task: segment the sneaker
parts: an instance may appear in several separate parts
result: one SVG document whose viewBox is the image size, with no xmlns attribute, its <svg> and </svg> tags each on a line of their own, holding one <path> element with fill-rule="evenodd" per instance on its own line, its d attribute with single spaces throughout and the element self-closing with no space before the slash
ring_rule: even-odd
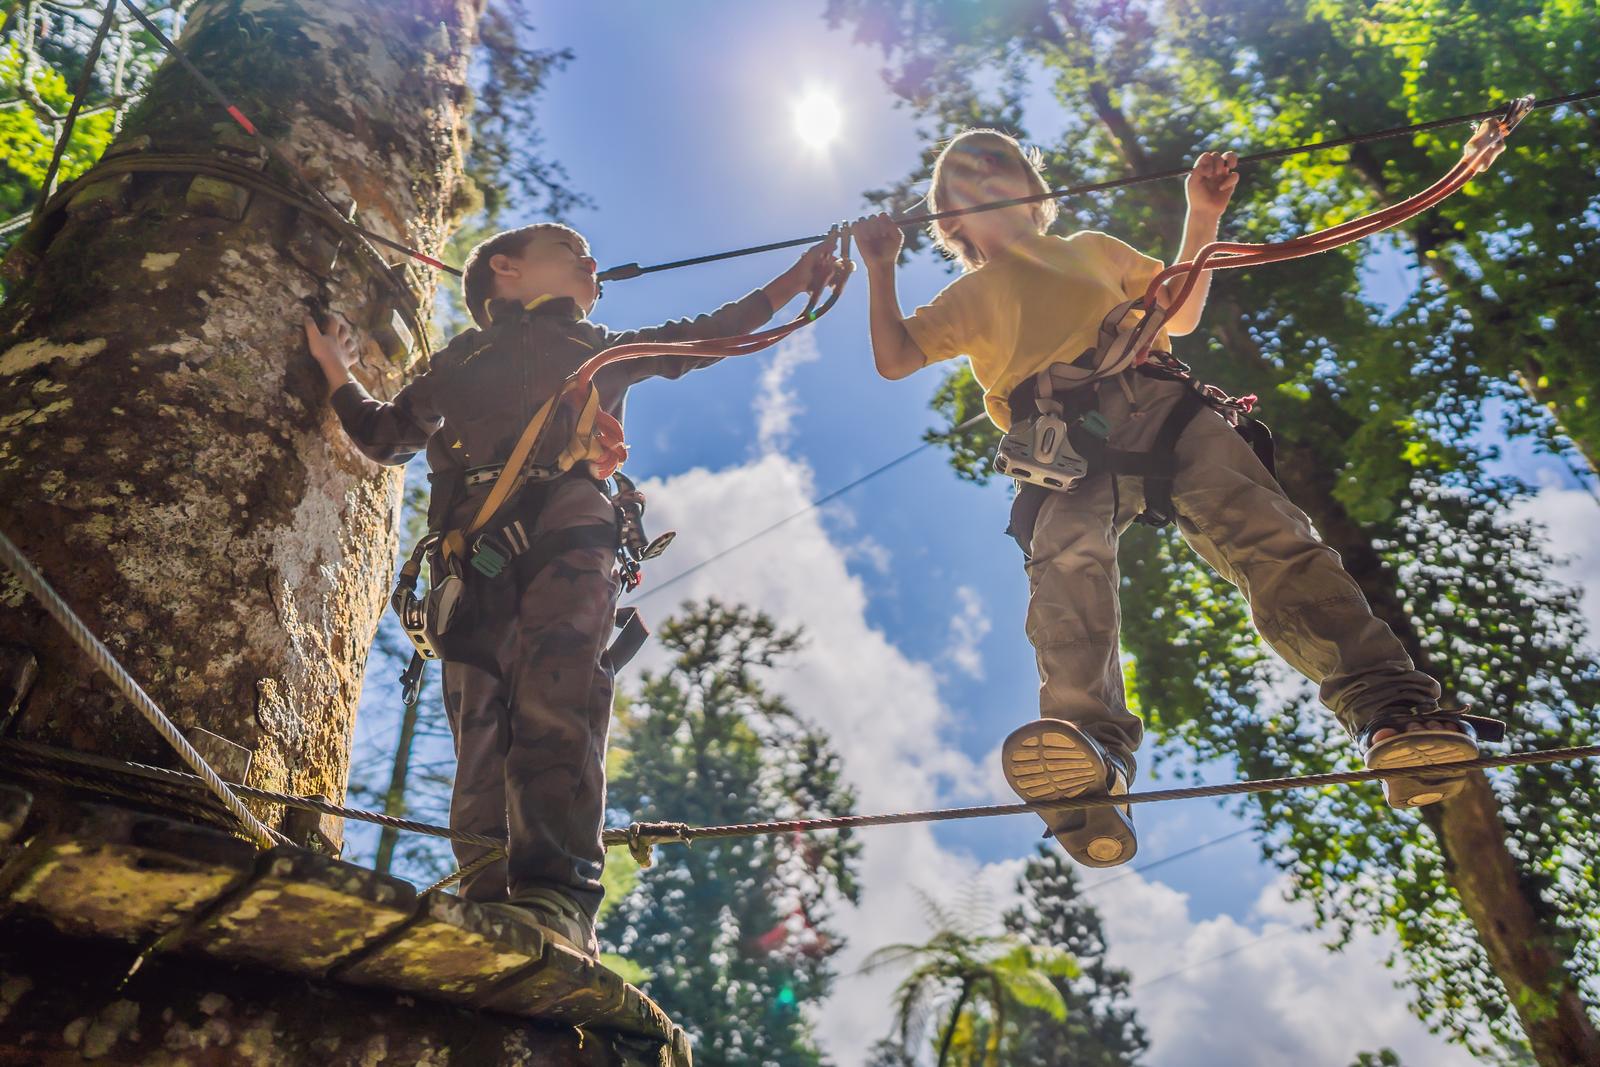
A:
<svg viewBox="0 0 1600 1067">
<path fill-rule="evenodd" d="M 1002 764 L 1008 783 L 1026 803 L 1044 803 L 1096 793 L 1118 795 L 1128 792 L 1128 773 L 1125 764 L 1075 725 L 1063 720 L 1042 717 L 1015 730 L 1002 745 Z M 1109 867 L 1126 863 L 1137 851 L 1137 839 L 1128 805 L 1109 806 L 1063 811 L 1040 810 L 1050 833 L 1075 860 L 1089 867 Z"/>
<path fill-rule="evenodd" d="M 1465 778 L 1449 765 L 1475 759 L 1479 755 L 1478 738 L 1496 742 L 1503 737 L 1504 725 L 1497 720 L 1466 714 L 1465 708 L 1409 707 L 1387 708 L 1372 719 L 1356 737 L 1367 769 L 1415 768 L 1419 773 L 1383 780 L 1386 802 L 1393 808 L 1419 807 L 1457 796 L 1465 787 Z"/>
<path fill-rule="evenodd" d="M 524 891 L 506 903 L 485 905 L 497 914 L 538 927 L 544 936 L 590 958 L 597 958 L 599 950 L 593 919 L 571 898 L 558 890 L 539 888 Z"/>
</svg>

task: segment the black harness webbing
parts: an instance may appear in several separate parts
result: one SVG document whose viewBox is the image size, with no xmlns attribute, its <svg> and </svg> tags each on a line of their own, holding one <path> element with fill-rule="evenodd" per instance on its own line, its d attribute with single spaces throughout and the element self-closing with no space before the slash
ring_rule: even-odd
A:
<svg viewBox="0 0 1600 1067">
<path fill-rule="evenodd" d="M 1105 440 L 1086 430 L 1080 418 L 1095 407 L 1095 388 L 1086 387 L 1058 396 L 1064 416 L 1073 420 L 1067 434 L 1071 445 L 1089 462 L 1091 476 L 1105 474 L 1139 477 L 1143 483 L 1144 509 L 1135 521 L 1159 528 L 1172 522 L 1175 512 L 1172 496 L 1176 467 L 1176 446 L 1184 431 L 1201 411 L 1218 406 L 1193 379 L 1147 363 L 1135 371 L 1152 377 L 1183 382 L 1187 388 L 1159 429 L 1149 451 L 1133 452 L 1108 447 Z M 1007 531 L 1018 543 L 1027 557 L 1040 508 L 1051 490 L 1035 485 L 1019 485 Z M 1274 469 L 1271 434 L 1264 425 L 1244 416 L 1235 427 L 1271 473 Z M 1033 410 L 1035 394 L 1031 378 L 1015 391 L 1010 399 L 1014 419 L 1028 416 Z"/>
</svg>

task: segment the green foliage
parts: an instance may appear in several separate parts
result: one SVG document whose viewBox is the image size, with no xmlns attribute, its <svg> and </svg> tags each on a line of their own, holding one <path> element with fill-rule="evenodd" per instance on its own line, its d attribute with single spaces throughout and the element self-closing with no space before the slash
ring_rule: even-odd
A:
<svg viewBox="0 0 1600 1067">
<path fill-rule="evenodd" d="M 0 107 L 0 223 L 30 209 L 37 202 L 55 144 L 56 125 L 43 120 L 28 106 Z M 60 180 L 69 180 L 92 165 L 110 141 L 114 115 L 103 111 L 78 120 L 62 162 Z M 71 102 L 71 90 L 64 77 L 54 69 L 43 65 L 34 72 L 31 83 L 38 98 L 55 111 L 64 114 Z M 0 45 L 0 93 L 9 98 L 19 96 L 23 71 L 23 53 L 17 41 L 9 40 Z"/>
<path fill-rule="evenodd" d="M 880 1058 L 892 1063 L 897 1050 L 909 1050 L 925 1039 L 932 1042 L 940 1067 L 957 1062 L 973 1067 L 998 1067 L 1001 1063 L 1046 1062 L 1029 1058 L 1018 1034 L 1037 1038 L 1040 1025 L 1054 1025 L 1063 1036 L 1070 1018 L 1066 984 L 1083 976 L 1077 960 L 1061 947 L 1028 939 L 1012 928 L 999 934 L 988 932 L 991 916 L 978 891 L 969 889 L 964 898 L 949 906 L 922 895 L 932 934 L 921 944 L 892 944 L 873 951 L 862 964 L 865 971 L 910 967 L 895 992 L 896 1036 L 879 1049 Z M 1018 912 L 1017 927 L 1028 925 Z"/>
<path fill-rule="evenodd" d="M 1361 290 L 1373 243 L 1266 269 L 1219 276 L 1202 330 L 1179 343 L 1204 379 L 1259 393 L 1291 476 L 1323 497 L 1308 501 L 1320 526 L 1397 605 L 1396 620 L 1448 692 L 1510 719 L 1517 748 L 1591 743 L 1600 669 L 1589 656 L 1575 594 L 1552 587 L 1539 532 L 1507 516 L 1523 488 L 1486 477 L 1477 440 L 1489 401 L 1512 408 L 1515 429 L 1559 440 L 1530 398 L 1554 403 L 1560 420 L 1593 457 L 1589 396 L 1597 374 L 1592 259 L 1600 218 L 1592 176 L 1600 165 L 1593 111 L 1530 117 L 1493 173 L 1406 231 L 1390 247 L 1414 254 L 1422 284 L 1398 311 L 1369 304 Z M 885 47 L 890 83 L 939 137 L 970 124 L 1003 125 L 1026 137 L 1018 99 L 1047 86 L 1065 110 L 1064 137 L 1045 156 L 1052 186 L 1183 165 L 1203 146 L 1256 150 L 1479 108 L 1538 79 L 1546 93 L 1600 82 L 1594 51 L 1569 45 L 1595 36 L 1594 7 L 1569 3 L 1372 5 L 1348 0 L 1301 3 L 1172 0 L 1150 24 L 1140 4 L 836 0 L 829 13 Z M 1483 1055 L 1512 1056 L 1524 1040 L 1514 1011 L 1450 882 L 1457 869 L 1413 815 L 1390 812 L 1372 789 L 1270 794 L 1248 803 L 1295 895 L 1346 938 L 1358 927 L 1391 932 L 1418 1017 Z M 1250 778 L 1354 767 L 1353 748 L 1309 698 L 1286 697 L 1279 666 L 1257 641 L 1234 591 L 1197 562 L 1173 534 L 1135 528 L 1124 543 L 1124 645 L 1133 656 L 1130 689 L 1164 751 L 1232 761 Z M 1600 882 L 1594 864 L 1600 785 L 1593 762 L 1495 775 L 1521 885 L 1592 1012 L 1600 982 Z M 1255 167 L 1244 177 L 1225 231 L 1248 241 L 1277 238 L 1339 221 L 1427 185 L 1453 162 L 1466 131 L 1449 130 Z M 1059 229 L 1104 228 L 1151 252 L 1172 251 L 1184 204 L 1174 182 L 1066 202 Z M 963 370 L 946 380 L 934 403 L 947 418 L 978 410 L 977 386 Z M 988 459 L 975 444 L 949 442 L 957 475 L 980 478 Z M 893 203 L 913 192 L 922 171 L 876 196 Z"/>
<path fill-rule="evenodd" d="M 657 850 L 657 866 L 644 874 L 601 924 L 602 941 L 650 973 L 644 988 L 693 1033 L 697 1064 L 820 1064 L 805 1009 L 827 994 L 834 976 L 828 960 L 842 945 L 830 922 L 837 906 L 857 896 L 854 870 L 860 846 L 846 833 L 705 840 L 689 848 L 667 845 Z M 657 638 L 675 656 L 668 672 L 646 675 L 627 715 L 618 718 L 616 742 L 627 751 L 610 780 L 609 802 L 616 822 L 669 820 L 713 824 L 799 817 L 802 813 L 853 811 L 854 796 L 841 780 L 839 760 L 824 737 L 763 687 L 762 676 L 800 646 L 798 633 L 781 630 L 769 616 L 712 601 L 687 606 L 657 629 Z"/>
<path fill-rule="evenodd" d="M 1029 944 L 1053 946 L 1077 962 L 1075 973 L 1050 976 L 1049 980 L 1064 1010 L 1060 1014 L 1025 1010 L 1013 1016 L 1014 1031 L 1006 1040 L 1011 1053 L 1007 1062 L 1038 1064 L 1061 1062 L 1068 1056 L 1075 1067 L 1126 1067 L 1138 1063 L 1149 1044 L 1128 1000 L 1131 985 L 1128 974 L 1106 963 L 1107 943 L 1097 909 L 1082 898 L 1077 871 L 1057 847 L 1043 846 L 1029 859 L 1017 883 L 1022 901 L 1003 915 L 1004 929 Z"/>
</svg>

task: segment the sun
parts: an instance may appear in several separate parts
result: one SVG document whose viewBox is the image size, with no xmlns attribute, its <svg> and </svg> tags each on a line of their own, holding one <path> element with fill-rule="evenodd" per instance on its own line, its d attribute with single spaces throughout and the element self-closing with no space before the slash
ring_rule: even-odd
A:
<svg viewBox="0 0 1600 1067">
<path fill-rule="evenodd" d="M 843 115 L 836 98 L 830 93 L 821 89 L 813 88 L 808 90 L 794 102 L 792 110 L 794 133 L 800 141 L 815 151 L 825 150 L 839 137 L 843 123 Z"/>
</svg>

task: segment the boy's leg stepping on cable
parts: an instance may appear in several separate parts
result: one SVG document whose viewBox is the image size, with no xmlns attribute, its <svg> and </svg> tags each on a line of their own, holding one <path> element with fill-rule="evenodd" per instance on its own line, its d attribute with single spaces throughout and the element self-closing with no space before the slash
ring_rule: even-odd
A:
<svg viewBox="0 0 1600 1067">
<path fill-rule="evenodd" d="M 1091 793 L 1116 794 L 1127 793 L 1127 773 L 1120 761 L 1072 723 L 1043 717 L 1013 731 L 1002 746 L 1002 765 L 1009 785 L 1029 804 L 1068 799 Z M 1116 866 L 1131 859 L 1137 850 L 1137 841 L 1128 806 L 1108 806 L 1074 811 L 1040 811 L 1050 831 L 1074 859 L 1090 867 Z"/>
<path fill-rule="evenodd" d="M 1479 756 L 1478 737 L 1495 742 L 1503 737 L 1503 724 L 1490 718 L 1465 714 L 1465 709 L 1443 708 L 1396 708 L 1381 713 L 1364 728 L 1358 739 L 1366 768 L 1377 770 L 1416 768 L 1419 775 L 1386 779 L 1383 784 L 1387 803 L 1395 808 L 1424 806 L 1458 795 L 1465 787 L 1465 777 L 1450 770 L 1450 764 L 1472 760 Z"/>
</svg>

